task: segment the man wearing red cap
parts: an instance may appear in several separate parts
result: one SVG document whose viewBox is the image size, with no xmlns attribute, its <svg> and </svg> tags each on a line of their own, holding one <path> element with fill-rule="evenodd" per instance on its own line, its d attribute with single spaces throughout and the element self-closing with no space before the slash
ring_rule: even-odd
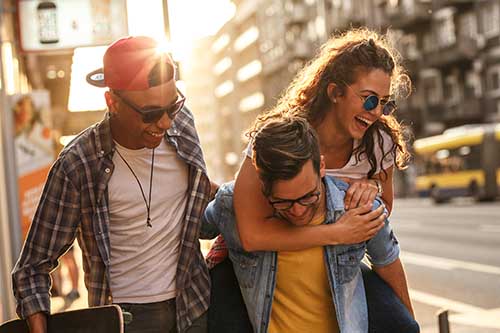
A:
<svg viewBox="0 0 500 333">
<path fill-rule="evenodd" d="M 89 305 L 93 306 L 115 303 L 133 315 L 133 321 L 125 327 L 125 332 L 206 332 L 206 313 L 209 303 L 209 275 L 198 242 L 200 218 L 208 201 L 211 189 L 192 115 L 187 108 L 183 107 L 185 99 L 175 84 L 175 67 L 170 57 L 158 51 L 156 41 L 147 37 L 128 37 L 119 40 L 108 47 L 103 59 L 103 67 L 87 75 L 87 81 L 96 86 L 109 88 L 104 94 L 108 109 L 105 119 L 85 130 L 64 149 L 52 167 L 22 252 L 13 272 L 13 285 L 19 316 L 28 320 L 32 332 L 46 332 L 46 316 L 50 311 L 49 289 L 51 284 L 49 274 L 57 265 L 59 257 L 65 253 L 76 237 L 83 252 L 83 262 Z"/>
</svg>

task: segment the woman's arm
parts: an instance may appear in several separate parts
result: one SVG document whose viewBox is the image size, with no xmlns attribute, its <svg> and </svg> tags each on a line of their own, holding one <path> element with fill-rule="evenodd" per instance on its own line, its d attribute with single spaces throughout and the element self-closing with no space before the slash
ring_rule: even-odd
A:
<svg viewBox="0 0 500 333">
<path fill-rule="evenodd" d="M 314 226 L 297 227 L 277 218 L 270 218 L 273 213 L 272 208 L 268 203 L 261 191 L 261 183 L 256 171 L 249 157 L 245 158 L 237 177 L 235 185 L 233 202 L 236 216 L 238 229 L 243 248 L 247 251 L 288 251 L 301 250 L 318 246 L 355 243 L 370 239 L 383 225 L 383 219 L 382 210 L 367 214 L 371 209 L 371 205 L 364 206 L 345 214 L 334 224 Z"/>
<path fill-rule="evenodd" d="M 388 176 L 384 177 L 383 171 L 374 176 L 375 179 L 379 180 L 382 186 L 383 192 L 381 196 L 382 200 L 383 200 L 387 210 L 390 216 L 392 210 L 394 197 L 393 182 L 393 175 L 394 165 L 385 170 Z"/>
<path fill-rule="evenodd" d="M 365 204 L 372 203 L 378 193 L 378 187 L 375 180 L 380 183 L 382 190 L 381 197 L 389 213 L 389 215 L 392 210 L 394 196 L 393 193 L 393 166 L 385 170 L 387 174 L 385 178 L 382 171 L 373 177 L 373 179 L 352 179 L 341 177 L 340 178 L 349 184 L 349 189 L 347 190 L 344 202 L 346 209 L 351 209 Z"/>
</svg>

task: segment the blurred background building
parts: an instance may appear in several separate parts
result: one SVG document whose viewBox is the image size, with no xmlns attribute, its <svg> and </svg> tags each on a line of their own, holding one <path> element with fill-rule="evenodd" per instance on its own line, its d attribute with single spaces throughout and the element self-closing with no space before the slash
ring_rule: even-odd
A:
<svg viewBox="0 0 500 333">
<path fill-rule="evenodd" d="M 482 1 L 448 0 L 307 0 L 303 1 L 287 0 L 233 1 L 236 7 L 235 15 L 222 27 L 213 40 L 212 48 L 206 48 L 214 54 L 213 73 L 216 84 L 214 91 L 220 131 L 221 148 L 220 152 L 226 179 L 231 178 L 238 169 L 241 153 L 247 142 L 242 132 L 251 125 L 256 115 L 273 105 L 283 90 L 303 64 L 314 56 L 319 46 L 333 33 L 345 31 L 351 27 L 366 26 L 384 32 L 389 30 L 395 44 L 401 53 L 413 83 L 413 91 L 409 98 L 398 101 L 398 119 L 411 126 L 412 135 L 417 138 L 437 134 L 448 128 L 466 124 L 499 122 L 500 118 L 500 2 L 496 0 Z M 405 195 L 405 175 L 398 175 L 396 182 L 396 193 Z"/>
<path fill-rule="evenodd" d="M 413 83 L 413 91 L 408 99 L 398 101 L 397 117 L 410 126 L 413 136 L 419 138 L 441 133 L 448 128 L 468 124 L 500 122 L 500 0 L 227 0 L 228 11 L 214 7 L 223 1 L 200 1 L 181 15 L 179 7 L 185 0 L 78 0 L 91 10 L 93 41 L 86 43 L 70 44 L 78 39 L 69 37 L 64 48 L 50 47 L 68 33 L 79 33 L 81 17 L 70 20 L 59 12 L 58 18 L 69 24 L 68 31 L 54 28 L 52 19 L 55 12 L 70 3 L 63 0 L 46 1 L 32 0 L 2 0 L 0 7 L 1 69 L 0 164 L 0 188 L 0 217 L 2 221 L 19 221 L 18 193 L 12 140 L 14 132 L 10 101 L 11 96 L 39 90 L 47 91 L 50 96 L 50 124 L 58 152 L 75 134 L 103 118 L 105 107 L 102 90 L 96 90 L 85 83 L 85 73 L 100 66 L 106 44 L 124 34 L 147 35 L 162 39 L 170 34 L 169 22 L 183 21 L 183 30 L 172 31 L 172 39 L 186 46 L 186 54 L 176 57 L 180 71 L 179 87 L 187 96 L 187 104 L 194 114 L 210 177 L 219 183 L 233 178 L 239 167 L 247 141 L 243 133 L 260 113 L 273 106 L 284 89 L 300 68 L 315 55 L 319 47 L 332 33 L 345 31 L 351 27 L 365 26 L 383 32 L 388 30 L 401 53 Z M 5 223 L 0 224 L 0 271 L 0 287 L 9 284 L 9 272 L 20 248 L 21 233 Z M 396 175 L 396 194 L 401 196 L 412 194 L 412 169 Z M 185 38 L 188 28 L 208 29 L 200 21 L 219 17 L 214 30 L 206 31 L 210 36 L 195 40 Z M 10 289 L 1 287 L 2 313 L 0 321 L 12 313 Z M 39 14 L 23 17 L 22 13 L 26 6 L 35 8 Z M 45 28 L 39 31 L 30 31 L 38 24 Z M 40 43 L 29 44 L 34 37 L 40 39 Z"/>
</svg>

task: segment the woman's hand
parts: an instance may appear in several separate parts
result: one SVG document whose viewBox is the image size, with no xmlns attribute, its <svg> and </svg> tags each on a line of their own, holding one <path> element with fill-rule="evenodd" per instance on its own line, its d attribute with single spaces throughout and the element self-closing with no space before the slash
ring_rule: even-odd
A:
<svg viewBox="0 0 500 333">
<path fill-rule="evenodd" d="M 365 205 L 373 203 L 377 194 L 379 193 L 379 188 L 376 183 L 376 180 L 372 179 L 360 179 L 340 178 L 349 184 L 349 187 L 346 193 L 344 200 L 344 205 L 346 210 L 351 209 Z"/>
<path fill-rule="evenodd" d="M 339 244 L 353 244 L 367 241 L 375 236 L 380 229 L 384 226 L 384 222 L 387 216 L 384 212 L 384 206 L 380 206 L 371 212 L 372 204 L 370 203 L 352 209 L 343 214 L 334 225 L 336 229 L 336 237 Z"/>
</svg>

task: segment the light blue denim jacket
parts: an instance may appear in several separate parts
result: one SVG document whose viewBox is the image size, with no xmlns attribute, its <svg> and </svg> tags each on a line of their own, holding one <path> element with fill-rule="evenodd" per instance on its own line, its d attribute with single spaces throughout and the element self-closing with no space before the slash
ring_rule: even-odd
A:
<svg viewBox="0 0 500 333">
<path fill-rule="evenodd" d="M 224 236 L 229 253 L 255 333 L 262 333 L 267 332 L 271 314 L 271 310 L 276 283 L 277 263 L 277 252 L 269 251 L 247 252 L 243 250 L 237 229 L 233 206 L 233 194 L 234 182 L 221 185 L 215 198 L 208 206 L 204 215 L 201 233 L 202 238 L 214 238 L 219 232 Z M 360 263 L 366 253 L 369 260 L 373 265 L 384 266 L 394 262 L 399 256 L 399 245 L 390 227 L 388 219 L 385 225 L 369 242 L 347 245 L 325 246 L 325 262 L 327 266 L 328 276 L 340 330 L 344 333 L 368 333 L 368 319 L 365 292 L 360 267 Z M 327 197 L 327 208 L 325 224 L 334 223 L 344 212 L 343 200 L 348 186 L 345 182 L 326 175 L 324 179 Z M 381 203 L 378 198 L 374 203 L 373 209 L 377 208 Z"/>
</svg>

